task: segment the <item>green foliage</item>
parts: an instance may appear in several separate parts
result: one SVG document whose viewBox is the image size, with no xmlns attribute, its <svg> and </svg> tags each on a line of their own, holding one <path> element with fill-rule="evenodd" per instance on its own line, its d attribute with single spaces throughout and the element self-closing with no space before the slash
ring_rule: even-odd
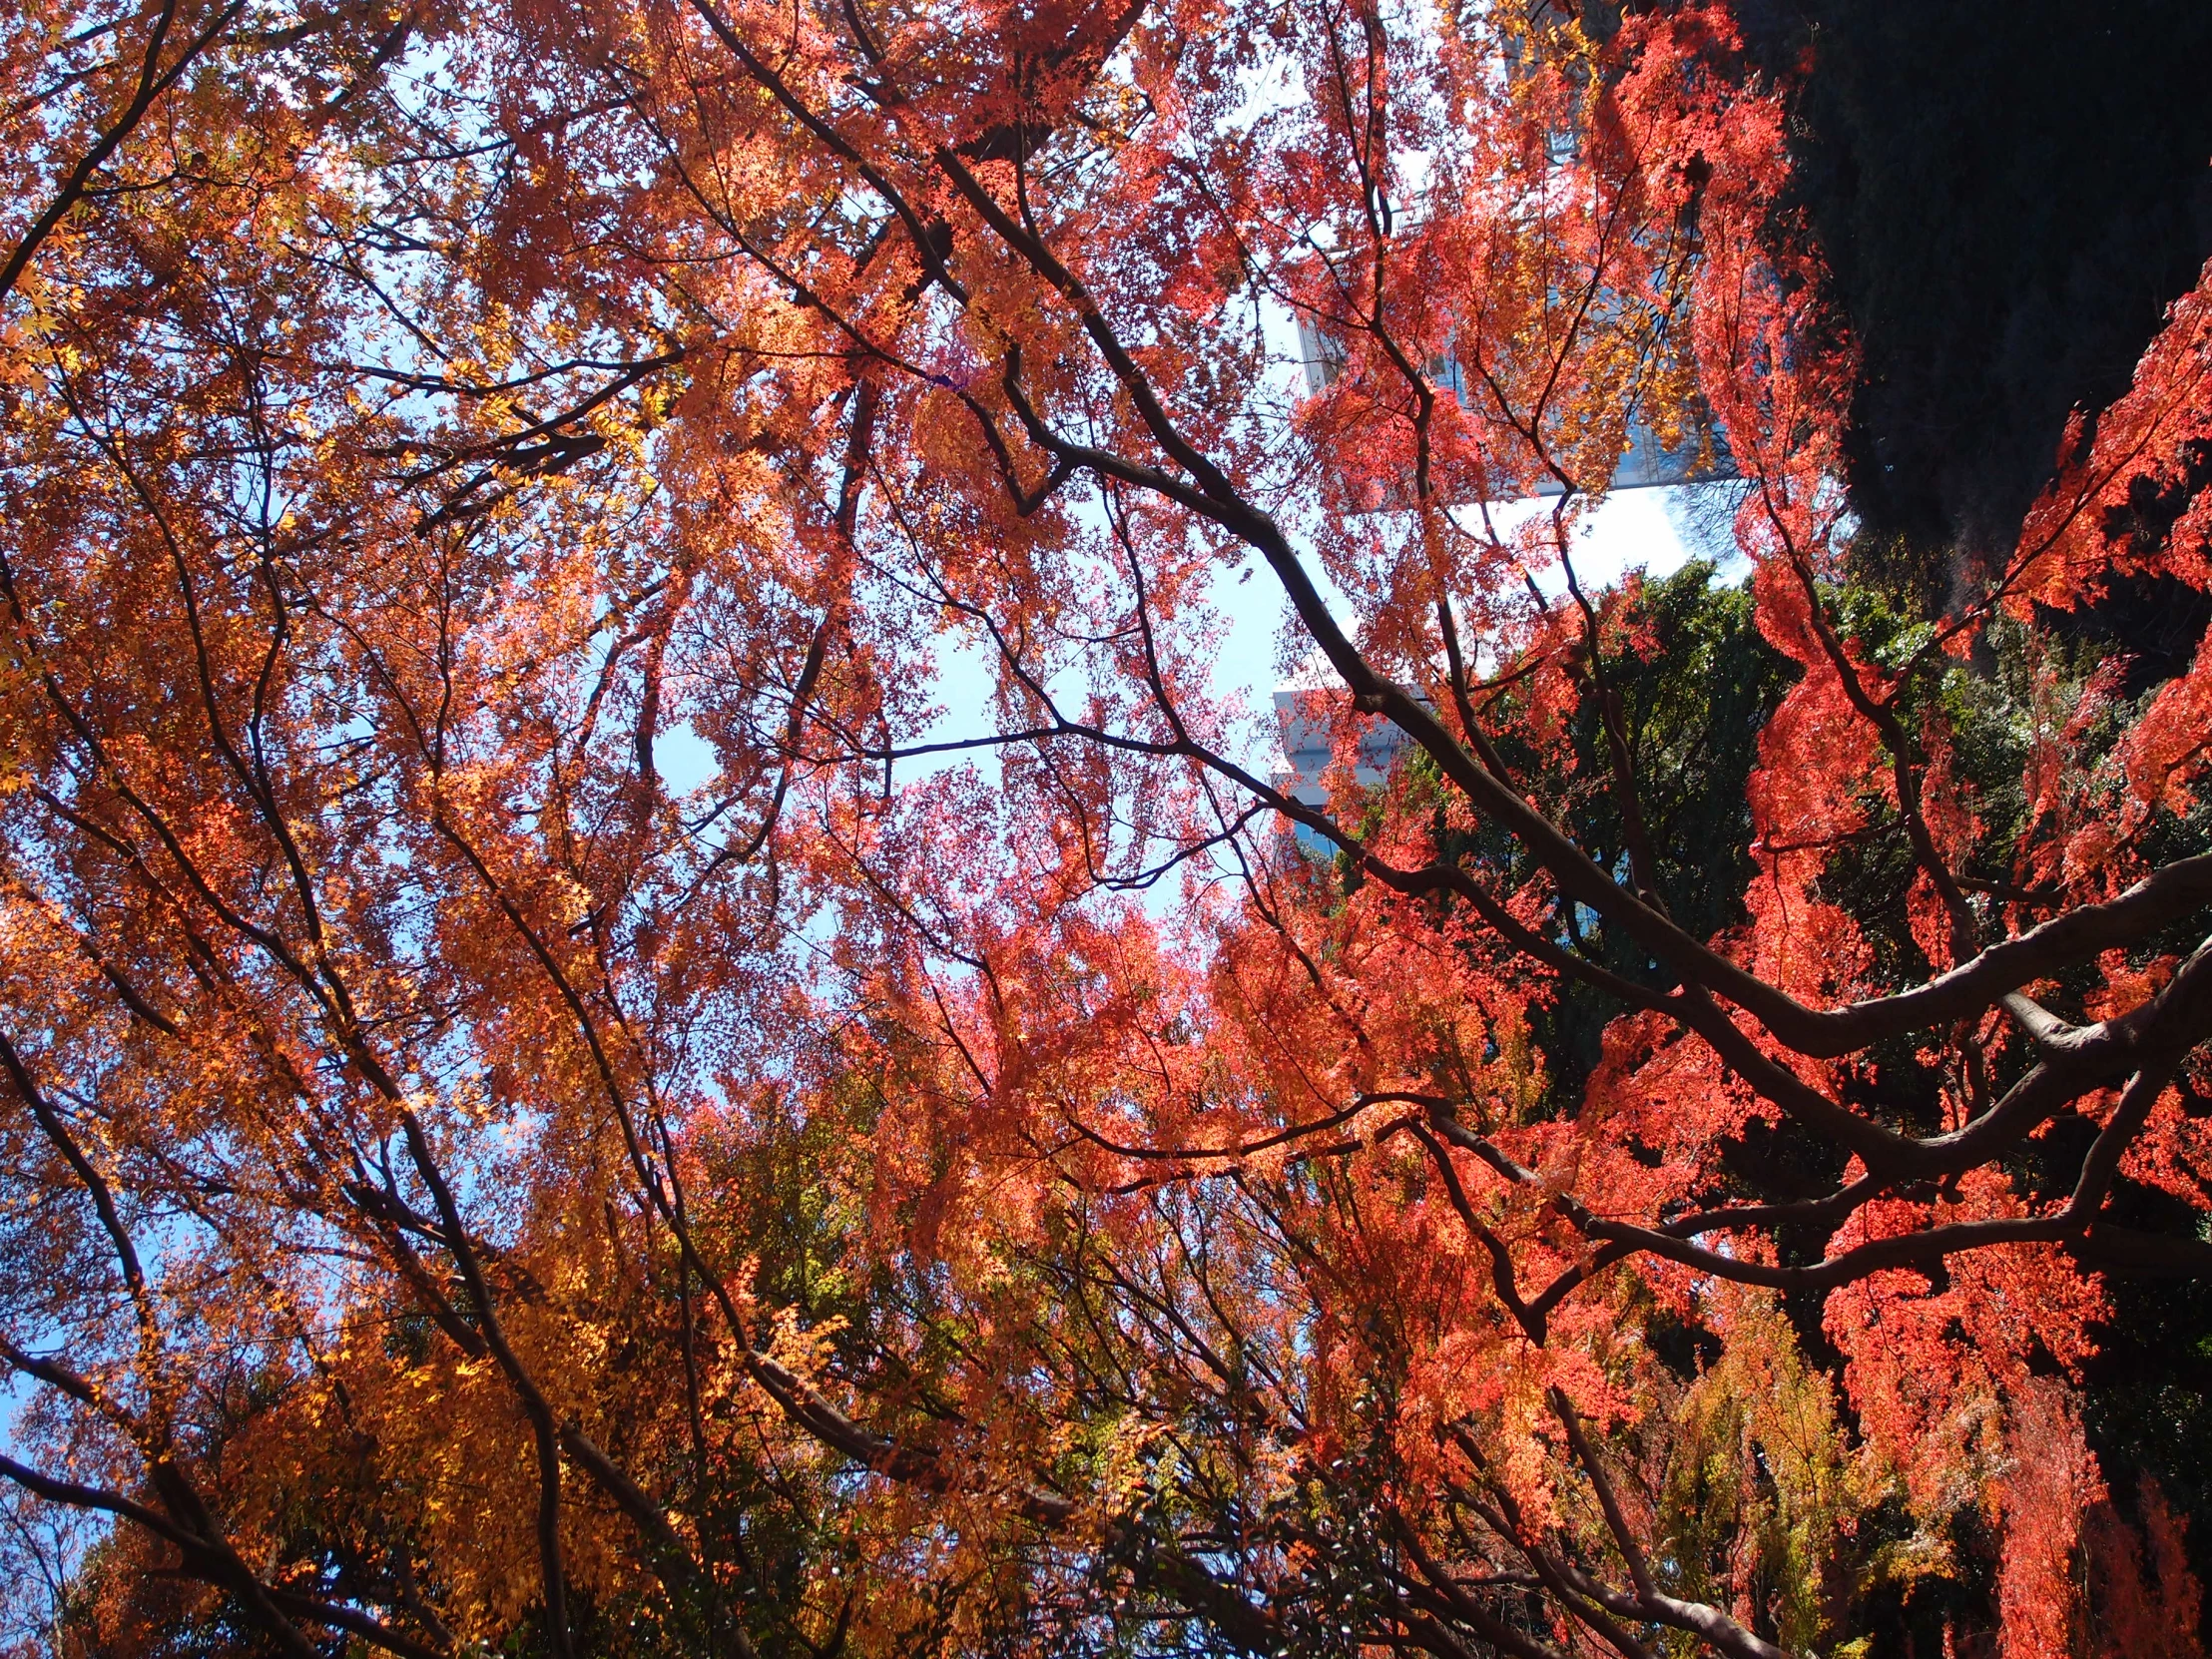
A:
<svg viewBox="0 0 2212 1659">
<path fill-rule="evenodd" d="M 1616 696 L 1662 898 L 1674 920 L 1703 939 L 1745 920 L 1743 895 L 1754 873 L 1748 782 L 1758 763 L 1758 733 L 1799 674 L 1757 631 L 1749 591 L 1717 581 L 1713 564 L 1697 561 L 1636 589 L 1596 677 Z M 1571 726 L 1572 767 L 1548 766 L 1523 744 L 1508 744 L 1503 754 L 1525 790 L 1553 811 L 1598 864 L 1626 873 L 1631 838 L 1607 780 L 1607 739 L 1597 698 L 1584 698 Z M 1578 983 L 1564 983 L 1535 1015 L 1533 1037 L 1545 1060 L 1550 1112 L 1569 1110 L 1598 1061 L 1604 1027 L 1618 1010 L 1608 998 Z M 1561 931 L 1578 952 L 1627 978 L 1651 980 L 1649 957 L 1587 909 L 1568 905 L 1560 912 Z M 1498 869 L 1508 890 L 1533 870 L 1497 830 L 1485 827 L 1469 834 L 1440 829 L 1438 851 Z"/>
</svg>

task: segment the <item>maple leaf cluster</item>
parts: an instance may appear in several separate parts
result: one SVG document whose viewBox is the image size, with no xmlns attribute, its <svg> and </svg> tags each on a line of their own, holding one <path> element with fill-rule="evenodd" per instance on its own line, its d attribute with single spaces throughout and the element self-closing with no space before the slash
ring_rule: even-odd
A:
<svg viewBox="0 0 2212 1659">
<path fill-rule="evenodd" d="M 1944 1651 L 2060 1656 L 2202 1651 L 2187 1521 L 2154 1480 L 2116 1490 L 2083 1429 L 2084 1377 L 2117 1278 L 2211 1276 L 2212 635 L 2163 676 L 2073 627 L 2120 589 L 2212 593 L 2212 277 L 2174 307 L 2124 399 L 2076 425 L 2009 555 L 1965 561 L 1936 610 L 1867 579 L 1841 478 L 1855 363 L 1788 196 L 1784 109 L 1719 7 L 1450 9 L 1331 0 L 771 5 L 754 0 L 152 0 L 132 11 L 37 0 L 0 45 L 0 1319 L 10 1635 L 22 1653 L 998 1653 L 1866 1654 L 1899 1606 Z M 1589 581 L 1577 539 L 1639 434 L 1730 479 L 1726 554 L 1749 574 Z M 1254 760 L 1261 725 L 1216 671 L 1235 572 L 1272 583 L 1330 769 L 1296 790 Z M 1314 391 L 1279 356 L 1294 321 L 1328 357 Z"/>
</svg>

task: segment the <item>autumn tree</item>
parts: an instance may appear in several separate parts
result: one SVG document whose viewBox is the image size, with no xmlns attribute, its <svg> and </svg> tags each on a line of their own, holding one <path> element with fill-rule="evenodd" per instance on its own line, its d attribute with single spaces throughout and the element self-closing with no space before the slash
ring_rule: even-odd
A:
<svg viewBox="0 0 2212 1659">
<path fill-rule="evenodd" d="M 2083 1440 L 2077 1389 L 2111 1274 L 2203 1277 L 2212 874 L 2202 806 L 2212 655 L 2144 683 L 2063 626 L 2117 575 L 2209 588 L 2212 285 L 2177 306 L 2122 401 L 2076 427 L 2016 547 L 1929 606 L 1853 579 L 1840 438 L 1853 364 L 1786 197 L 1781 106 L 1717 8 L 1596 16 L 1357 5 L 775 6 L 692 0 L 333 6 L 164 0 L 132 12 L 41 6 L 6 41 L 4 607 L 1 1327 L 16 1534 L 57 1576 L 42 1642 L 66 1651 L 522 1652 L 1802 1653 L 1870 1637 L 1874 1602 L 1966 1570 L 1980 1527 L 1992 1601 L 1941 1632 L 2016 1655 L 2189 1650 L 2199 1617 L 2182 1524 L 2156 1489 L 2112 1494 Z M 1586 581 L 1576 541 L 1638 421 L 1733 465 L 1748 585 Z M 1341 756 L 1318 806 L 1271 783 L 1237 693 L 1214 675 L 1220 582 L 1242 568 L 1275 585 Z M 1333 345 L 1334 378 L 1307 397 L 1270 350 L 1293 317 Z M 988 706 L 936 715 L 950 656 L 988 663 Z"/>
</svg>

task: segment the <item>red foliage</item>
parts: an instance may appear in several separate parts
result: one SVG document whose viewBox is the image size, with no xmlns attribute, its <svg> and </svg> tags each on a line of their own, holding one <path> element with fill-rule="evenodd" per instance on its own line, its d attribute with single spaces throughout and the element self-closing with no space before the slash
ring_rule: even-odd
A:
<svg viewBox="0 0 2212 1659">
<path fill-rule="evenodd" d="M 2123 576 L 2211 587 L 2212 279 L 2177 306 L 2125 399 L 2076 431 L 2013 556 L 1923 617 L 1857 580 L 1839 456 L 1855 362 L 1819 308 L 1820 263 L 1787 211 L 1783 96 L 1750 77 L 1719 6 L 1640 9 L 1606 34 L 1547 9 L 564 1 L 314 11 L 166 0 L 118 22 L 47 4 L 4 44 L 0 673 L 1 1359 L 28 1399 L 0 1472 L 40 1503 L 121 1518 L 84 1573 L 80 1646 L 122 1652 L 251 1620 L 282 1647 L 977 1651 L 1113 1646 L 1133 1618 L 1245 1649 L 1775 1654 L 1847 1637 L 1862 1520 L 1905 1513 L 1912 1542 L 1858 1563 L 1888 1584 L 1946 1569 L 1946 1526 L 1976 1508 L 2000 1530 L 2002 1643 L 2014 1658 L 2190 1639 L 2197 1598 L 2164 1500 L 2142 1493 L 2146 1556 L 2107 1507 L 2071 1392 L 2112 1273 L 2212 1273 L 2212 1244 L 2130 1219 L 2144 1188 L 2205 1213 L 2212 1149 L 2181 1103 L 2212 1030 L 2205 805 L 2212 651 L 2138 701 L 2044 626 Z M 1576 541 L 1639 423 L 1733 460 L 1749 620 L 1790 684 L 1732 733 L 1695 726 L 1723 689 L 1651 584 L 1590 585 Z M 1216 583 L 1241 567 L 1276 585 L 1338 755 L 1314 804 L 1270 784 L 1218 657 Z M 1699 842 L 1677 796 L 1719 743 L 1757 752 L 1728 845 Z M 1343 348 L 1331 384 L 1296 404 L 1270 346 L 1292 314 Z M 982 662 L 989 692 L 939 721 L 948 667 Z M 1817 1325 L 1844 1359 L 1833 1381 L 1797 1350 Z"/>
</svg>

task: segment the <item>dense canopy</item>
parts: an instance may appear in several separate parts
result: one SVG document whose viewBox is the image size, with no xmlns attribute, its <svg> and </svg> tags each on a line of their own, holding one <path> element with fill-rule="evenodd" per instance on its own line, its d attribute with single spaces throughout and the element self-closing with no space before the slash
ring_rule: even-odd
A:
<svg viewBox="0 0 2212 1659">
<path fill-rule="evenodd" d="M 2015 542 L 1899 583 L 1845 491 L 1856 352 L 1789 183 L 1788 96 L 1719 6 L 1441 9 L 1369 0 L 34 0 L 0 43 L 0 1303 L 8 1635 L 25 1654 L 747 1654 L 2121 1655 L 2202 1651 L 2188 1520 L 2152 1473 L 2103 1466 L 2083 1418 L 2117 1284 L 2212 1278 L 2211 645 L 2084 625 L 2124 592 L 2201 619 L 2212 576 L 2212 279 L 2174 305 L 2120 400 L 2076 417 Z M 1634 434 L 1724 476 L 1709 563 L 1594 582 L 1576 552 Z M 1262 590 L 1337 763 L 1296 792 L 1269 765 L 1267 713 L 1218 671 L 1231 606 Z M 1316 391 L 1287 355 L 1301 328 L 1329 364 Z"/>
</svg>

